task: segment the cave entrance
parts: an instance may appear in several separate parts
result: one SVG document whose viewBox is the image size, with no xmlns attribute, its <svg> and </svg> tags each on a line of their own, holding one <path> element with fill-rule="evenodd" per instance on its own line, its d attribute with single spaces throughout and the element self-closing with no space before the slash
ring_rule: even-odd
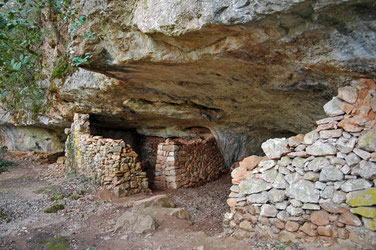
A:
<svg viewBox="0 0 376 250">
<path fill-rule="evenodd" d="M 165 138 L 153 136 L 148 136 L 142 135 L 137 132 L 136 128 L 121 128 L 109 126 L 108 124 L 101 124 L 96 121 L 96 116 L 90 116 L 90 134 L 96 137 L 109 138 L 115 140 L 122 140 L 134 150 L 137 154 L 139 159 L 142 163 L 143 171 L 147 172 L 146 173 L 146 177 L 148 178 L 150 187 L 154 189 L 155 169 L 157 154 L 158 144 L 164 142 Z"/>
<path fill-rule="evenodd" d="M 121 128 L 114 126 L 110 126 L 101 119 L 94 115 L 90 115 L 90 135 L 105 138 L 110 138 L 116 140 L 122 140 L 132 148 L 137 153 L 149 181 L 149 187 L 153 189 L 171 189 L 197 187 L 220 178 L 223 174 L 228 172 L 225 163 L 224 159 L 218 147 L 215 139 L 209 129 L 201 127 L 192 127 L 184 130 L 186 136 L 182 137 L 172 137 L 168 138 L 139 134 L 136 128 Z"/>
</svg>

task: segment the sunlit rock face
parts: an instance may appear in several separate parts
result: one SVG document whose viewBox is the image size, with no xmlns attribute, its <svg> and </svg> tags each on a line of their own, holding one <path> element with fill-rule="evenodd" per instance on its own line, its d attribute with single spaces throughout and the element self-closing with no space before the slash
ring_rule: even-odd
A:
<svg viewBox="0 0 376 250">
<path fill-rule="evenodd" d="M 88 64 L 82 64 L 80 69 L 59 86 L 58 101 L 68 107 L 64 114 L 65 120 L 70 120 L 71 111 L 93 114 L 98 124 L 106 127 L 137 128 L 139 133 L 150 135 L 171 136 L 185 136 L 187 127 L 208 127 L 215 136 L 228 164 L 252 153 L 261 153 L 260 144 L 268 138 L 288 136 L 309 131 L 314 127 L 314 121 L 324 117 L 322 106 L 335 94 L 338 87 L 350 84 L 352 80 L 362 77 L 374 78 L 376 74 L 376 5 L 374 0 L 321 0 L 317 1 L 297 0 L 176 0 L 110 1 L 82 0 L 72 2 L 78 11 L 77 16 L 86 16 L 86 23 L 78 27 L 71 39 L 69 49 L 72 57 L 82 57 L 89 52 L 91 56 Z M 85 32 L 94 34 L 92 38 L 84 37 Z"/>
<path fill-rule="evenodd" d="M 82 56 L 88 52 L 92 55 L 89 63 L 67 80 L 60 90 L 60 99 L 73 104 L 75 110 L 96 115 L 97 121 L 104 126 L 136 128 L 143 134 L 170 136 L 183 136 L 185 129 L 192 127 L 210 127 L 226 157 L 228 164 L 250 153 L 260 153 L 260 143 L 271 137 L 281 137 L 308 131 L 314 126 L 314 121 L 324 116 L 322 105 L 337 93 L 335 89 L 361 77 L 376 77 L 376 5 L 374 1 L 337 0 L 308 1 L 304 0 L 264 1 L 247 0 L 209 1 L 186 0 L 104 1 L 89 0 L 74 2 L 80 11 L 79 15 L 86 16 L 86 23 L 78 28 L 70 44 L 72 56 Z M 95 33 L 93 40 L 84 37 L 83 33 Z"/>
</svg>

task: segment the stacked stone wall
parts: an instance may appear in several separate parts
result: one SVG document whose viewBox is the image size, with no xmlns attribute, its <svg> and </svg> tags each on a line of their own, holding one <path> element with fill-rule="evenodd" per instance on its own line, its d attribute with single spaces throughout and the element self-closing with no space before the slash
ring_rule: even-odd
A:
<svg viewBox="0 0 376 250">
<path fill-rule="evenodd" d="M 261 145 L 267 157 L 251 156 L 243 159 L 231 173 L 233 185 L 227 202 L 231 209 L 225 216 L 224 225 L 228 232 L 238 236 L 245 237 L 255 232 L 262 232 L 272 237 L 283 241 L 318 240 L 329 243 L 335 241 L 351 241 L 369 247 L 376 247 L 376 119 L 376 84 L 371 80 L 362 79 L 351 86 L 340 88 L 337 96 L 323 107 L 329 117 L 318 121 L 316 129 L 304 135 L 298 135 L 290 138 L 270 139 Z"/>
<path fill-rule="evenodd" d="M 94 182 L 102 185 L 117 195 L 122 196 L 134 194 L 142 192 L 150 192 L 148 185 L 148 179 L 144 170 L 145 164 L 139 161 L 137 153 L 128 145 L 122 140 L 105 139 L 100 136 L 93 136 L 88 134 L 90 125 L 88 121 L 88 115 L 75 114 L 73 123 L 71 128 L 68 132 L 68 138 L 66 144 L 66 165 L 69 169 L 73 169 L 79 173 L 84 175 L 89 178 Z"/>
<path fill-rule="evenodd" d="M 211 135 L 204 139 L 197 138 L 195 139 L 175 139 L 177 140 L 168 139 L 164 142 L 159 144 L 158 147 L 157 162 L 155 170 L 155 179 L 154 184 L 159 188 L 172 188 L 174 189 L 182 187 L 196 187 L 219 178 L 226 170 L 224 159 L 217 147 L 215 139 Z"/>
</svg>

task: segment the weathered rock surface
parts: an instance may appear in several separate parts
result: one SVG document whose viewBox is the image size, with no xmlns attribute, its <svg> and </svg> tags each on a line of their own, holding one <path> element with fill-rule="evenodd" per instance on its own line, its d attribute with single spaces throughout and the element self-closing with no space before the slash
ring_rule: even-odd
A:
<svg viewBox="0 0 376 250">
<path fill-rule="evenodd" d="M 262 191 L 268 190 L 272 188 L 272 184 L 268 183 L 261 179 L 253 178 L 250 180 L 245 180 L 243 181 L 239 184 L 240 194 L 251 194 L 258 193 Z"/>
<path fill-rule="evenodd" d="M 303 202 L 314 203 L 318 203 L 319 199 L 319 191 L 315 189 L 314 184 L 311 182 L 306 180 L 302 180 L 297 182 L 290 185 L 286 190 L 286 195 Z"/>
<path fill-rule="evenodd" d="M 185 129 L 198 126 L 211 128 L 225 157 L 228 165 L 252 153 L 261 153 L 259 147 L 267 138 L 288 136 L 312 130 L 315 121 L 324 116 L 321 106 L 333 96 L 337 87 L 346 85 L 353 79 L 361 76 L 374 77 L 376 63 L 374 19 L 372 15 L 375 3 L 369 0 L 310 1 L 306 0 L 260 1 L 182 1 L 158 1 L 154 0 L 138 1 L 73 1 L 73 5 L 77 10 L 76 16 L 86 16 L 86 23 L 78 28 L 69 45 L 72 57 L 81 57 L 88 52 L 93 56 L 89 62 L 64 82 L 56 82 L 57 93 L 53 96 L 56 106 L 43 120 L 34 123 L 39 126 L 52 126 L 50 121 L 55 120 L 54 126 L 63 127 L 72 119 L 72 111 L 92 114 L 98 123 L 108 127 L 137 128 L 140 134 L 172 136 L 186 135 Z M 351 103 L 354 98 L 349 91 L 338 96 Z M 84 38 L 83 33 L 96 33 L 93 40 Z"/>
</svg>

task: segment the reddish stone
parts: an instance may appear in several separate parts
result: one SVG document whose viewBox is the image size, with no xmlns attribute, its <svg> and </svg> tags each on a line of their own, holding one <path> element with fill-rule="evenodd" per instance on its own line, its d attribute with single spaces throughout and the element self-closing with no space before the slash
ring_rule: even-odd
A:
<svg viewBox="0 0 376 250">
<path fill-rule="evenodd" d="M 253 169 L 257 166 L 261 159 L 262 158 L 254 155 L 245 158 L 241 161 L 239 162 L 239 166 L 244 168 L 248 170 L 249 171 Z"/>
<path fill-rule="evenodd" d="M 320 204 L 320 206 L 325 210 L 331 213 L 337 214 L 340 213 L 344 213 L 349 211 L 349 207 L 347 205 L 343 204 L 338 204 L 331 202 L 325 202 Z"/>
<path fill-rule="evenodd" d="M 284 223 L 278 219 L 274 218 L 270 219 L 271 224 L 275 225 L 276 227 L 280 229 L 284 229 L 285 227 L 285 223 Z"/>
<path fill-rule="evenodd" d="M 298 134 L 298 135 L 288 138 L 288 143 L 290 147 L 295 147 L 299 145 L 303 142 L 304 138 L 304 135 L 302 134 Z"/>
<path fill-rule="evenodd" d="M 346 213 L 341 214 L 339 218 L 339 222 L 343 223 L 347 225 L 356 226 L 361 226 L 362 224 L 361 220 L 355 215 L 350 212 L 346 212 Z"/>
<path fill-rule="evenodd" d="M 345 131 L 350 132 L 359 132 L 363 130 L 363 127 L 360 126 L 355 123 L 349 118 L 347 118 L 338 123 L 338 127 L 340 127 L 344 129 Z"/>
<path fill-rule="evenodd" d="M 233 179 L 239 181 L 239 182 L 243 180 L 246 173 L 247 173 L 247 169 L 245 167 L 241 167 L 241 166 L 237 168 L 232 171 L 231 176 Z"/>
<path fill-rule="evenodd" d="M 317 226 L 311 223 L 307 222 L 299 228 L 301 229 L 300 230 L 307 234 L 307 235 L 311 236 L 315 236 L 317 235 L 317 231 L 316 230 Z"/>
<path fill-rule="evenodd" d="M 317 127 L 316 131 L 327 130 L 333 129 L 337 129 L 337 122 L 331 122 L 333 123 L 322 124 Z"/>
<path fill-rule="evenodd" d="M 299 224 L 295 222 L 291 221 L 288 221 L 285 226 L 285 229 L 288 231 L 292 232 L 296 232 L 299 228 Z"/>
<path fill-rule="evenodd" d="M 237 204 L 237 202 L 235 198 L 229 198 L 231 199 L 227 199 L 227 203 L 231 208 L 236 206 Z"/>
<path fill-rule="evenodd" d="M 339 106 L 346 114 L 350 114 L 354 107 L 354 106 L 345 102 L 341 102 L 340 101 Z"/>
<path fill-rule="evenodd" d="M 317 228 L 318 234 L 322 236 L 326 236 L 330 237 L 332 234 L 331 226 L 327 225 L 328 226 L 320 226 Z"/>
<path fill-rule="evenodd" d="M 315 224 L 320 226 L 324 226 L 329 224 L 329 215 L 326 211 L 322 210 L 318 211 L 316 211 L 312 212 L 311 217 L 311 222 Z"/>
</svg>

